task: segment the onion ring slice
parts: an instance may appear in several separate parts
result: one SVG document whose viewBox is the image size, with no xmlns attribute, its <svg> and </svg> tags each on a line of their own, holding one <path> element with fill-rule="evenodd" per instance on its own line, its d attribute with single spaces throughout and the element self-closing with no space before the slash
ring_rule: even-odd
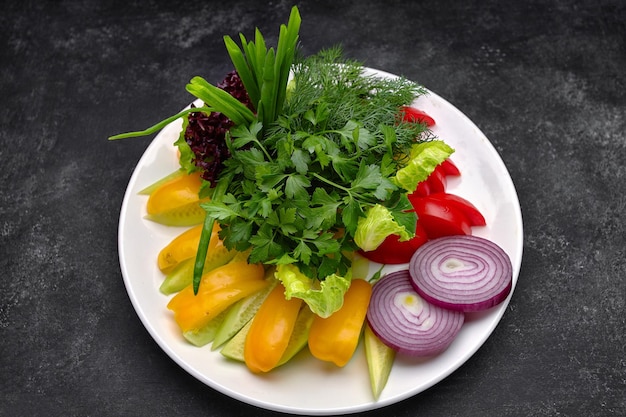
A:
<svg viewBox="0 0 626 417">
<path fill-rule="evenodd" d="M 387 274 L 373 285 L 371 300 L 366 317 L 371 330 L 388 346 L 400 353 L 412 356 L 427 356 L 436 355 L 446 350 L 455 338 L 464 323 L 464 313 L 444 309 L 427 302 L 416 292 L 410 281 L 410 276 L 408 270 L 402 270 Z"/>
<path fill-rule="evenodd" d="M 411 281 L 416 291 L 426 300 L 443 308 L 465 312 L 483 311 L 497 305 L 506 299 L 512 288 L 512 266 L 510 258 L 503 249 L 493 242 L 481 237 L 469 235 L 465 236 L 449 236 L 430 240 L 420 247 L 412 257 L 409 266 Z"/>
</svg>

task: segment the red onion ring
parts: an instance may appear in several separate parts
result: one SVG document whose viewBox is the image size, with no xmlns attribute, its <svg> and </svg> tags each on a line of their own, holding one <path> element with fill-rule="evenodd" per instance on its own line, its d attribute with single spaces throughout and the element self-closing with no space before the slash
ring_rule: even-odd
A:
<svg viewBox="0 0 626 417">
<path fill-rule="evenodd" d="M 431 240 L 420 247 L 413 256 L 409 264 L 409 270 L 415 290 L 426 300 L 441 307 L 457 311 L 469 312 L 486 310 L 504 301 L 512 289 L 512 265 L 509 257 L 503 249 L 496 244 L 484 238 L 469 235 L 465 236 L 449 236 Z"/>
<path fill-rule="evenodd" d="M 448 348 L 462 327 L 464 320 L 464 313 L 444 309 L 429 303 L 417 294 L 411 283 L 409 273 L 406 269 L 388 274 L 374 284 L 369 306 L 366 317 L 369 325 L 372 330 L 384 343 L 398 352 L 413 356 L 428 356 L 438 354 Z"/>
</svg>

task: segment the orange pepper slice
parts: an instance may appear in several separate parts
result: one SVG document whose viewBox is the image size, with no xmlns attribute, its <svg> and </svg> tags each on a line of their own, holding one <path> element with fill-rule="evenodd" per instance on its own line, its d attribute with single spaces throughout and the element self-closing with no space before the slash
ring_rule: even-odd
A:
<svg viewBox="0 0 626 417">
<path fill-rule="evenodd" d="M 340 309 L 327 318 L 315 317 L 309 332 L 308 346 L 312 355 L 321 360 L 331 362 L 340 367 L 345 366 L 353 356 L 357 347 L 371 296 L 372 288 L 370 283 L 362 279 L 354 279 L 344 297 L 344 303 Z"/>
<path fill-rule="evenodd" d="M 149 197 L 146 208 L 149 215 L 153 215 L 165 212 L 193 203 L 199 202 L 199 194 L 201 183 L 200 173 L 196 172 L 189 175 L 185 175 L 174 179 L 165 183 L 156 189 Z"/>
<path fill-rule="evenodd" d="M 254 373 L 267 372 L 279 365 L 291 337 L 302 302 L 302 300 L 297 298 L 285 299 L 283 285 L 279 283 L 270 293 L 259 309 L 253 320 L 244 344 L 244 359 L 247 366 Z"/>
<path fill-rule="evenodd" d="M 269 285 L 268 281 L 264 279 L 264 267 L 260 264 L 250 264 L 246 262 L 233 262 L 217 268 L 204 275 L 197 295 L 194 295 L 192 285 L 188 286 L 173 297 L 166 307 L 173 311 L 175 320 L 183 332 L 197 329 L 202 327 L 224 310 L 237 301 Z"/>
<path fill-rule="evenodd" d="M 179 264 L 183 261 L 192 258 L 196 256 L 201 233 L 204 225 L 197 225 L 177 236 L 166 246 L 159 252 L 157 259 L 159 269 L 165 274 L 169 273 Z M 210 254 L 215 250 L 226 251 L 223 247 L 223 241 L 219 239 L 218 233 L 221 229 L 217 221 L 214 225 L 207 253 Z"/>
</svg>

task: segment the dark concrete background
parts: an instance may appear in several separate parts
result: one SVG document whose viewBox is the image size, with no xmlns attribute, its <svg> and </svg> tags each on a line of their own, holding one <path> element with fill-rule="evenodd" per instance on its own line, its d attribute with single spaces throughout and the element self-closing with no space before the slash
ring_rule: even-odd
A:
<svg viewBox="0 0 626 417">
<path fill-rule="evenodd" d="M 217 83 L 231 68 L 221 40 L 224 34 L 250 33 L 257 25 L 273 45 L 278 25 L 287 19 L 290 2 L 232 1 L 34 1 L 4 2 L 0 16 L 0 352 L 0 416 L 269 416 L 277 413 L 258 410 L 217 393 L 188 375 L 166 356 L 143 328 L 126 294 L 118 264 L 117 223 L 126 184 L 149 139 L 107 142 L 108 135 L 146 127 L 186 105 L 191 100 L 183 87 L 194 74 Z M 430 390 L 367 416 L 626 416 L 626 245 L 625 232 L 626 196 L 626 6 L 622 0 L 550 1 L 299 1 L 303 21 L 301 40 L 306 54 L 341 42 L 347 55 L 373 67 L 415 79 L 454 104 L 480 127 L 503 157 L 517 188 L 525 222 L 524 258 L 518 286 L 504 318 L 487 343 L 460 369 Z"/>
</svg>

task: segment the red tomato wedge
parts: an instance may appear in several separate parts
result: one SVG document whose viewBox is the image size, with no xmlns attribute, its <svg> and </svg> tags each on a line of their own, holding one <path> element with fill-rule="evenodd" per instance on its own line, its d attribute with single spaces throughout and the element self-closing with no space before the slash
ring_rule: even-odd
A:
<svg viewBox="0 0 626 417">
<path fill-rule="evenodd" d="M 397 264 L 408 263 L 417 249 L 425 243 L 428 239 L 426 232 L 418 221 L 416 228 L 416 232 L 414 237 L 408 241 L 400 242 L 397 235 L 388 236 L 377 249 L 368 252 L 362 251 L 361 254 L 371 261 L 383 264 Z"/>
<path fill-rule="evenodd" d="M 434 239 L 439 237 L 455 235 L 471 235 L 471 225 L 466 215 L 454 205 L 445 202 L 429 199 L 428 197 L 418 198 L 410 199 L 418 216 L 418 222 L 424 229 L 429 239 Z"/>
<path fill-rule="evenodd" d="M 429 176 L 427 179 L 419 183 L 416 189 L 412 194 L 415 196 L 426 196 L 433 193 L 445 192 L 447 185 L 447 176 L 460 176 L 460 171 L 453 162 L 447 159 L 436 167 L 434 171 Z"/>
<path fill-rule="evenodd" d="M 465 214 L 470 223 L 471 226 L 485 226 L 486 222 L 484 217 L 480 211 L 470 202 L 466 199 L 457 195 L 443 192 L 439 193 L 432 193 L 426 197 L 429 201 L 434 201 L 454 207 Z"/>
<path fill-rule="evenodd" d="M 423 197 L 428 195 L 431 193 L 430 189 L 430 185 L 428 181 L 429 180 L 426 180 L 419 183 L 415 191 L 411 194 L 409 195 L 413 195 L 417 197 L 421 196 Z"/>
<path fill-rule="evenodd" d="M 445 171 L 441 168 L 441 164 L 440 166 L 435 167 L 434 171 L 430 174 L 427 180 L 429 185 L 430 194 L 434 193 L 438 193 L 445 192 L 447 184 Z"/>
<path fill-rule="evenodd" d="M 411 122 L 423 123 L 430 127 L 434 126 L 436 124 L 434 119 L 425 112 L 416 108 L 407 106 L 403 106 L 400 110 L 404 121 Z"/>
<path fill-rule="evenodd" d="M 441 163 L 440 166 L 445 173 L 446 175 L 453 176 L 459 176 L 461 175 L 460 171 L 456 165 L 448 158 Z"/>
</svg>

